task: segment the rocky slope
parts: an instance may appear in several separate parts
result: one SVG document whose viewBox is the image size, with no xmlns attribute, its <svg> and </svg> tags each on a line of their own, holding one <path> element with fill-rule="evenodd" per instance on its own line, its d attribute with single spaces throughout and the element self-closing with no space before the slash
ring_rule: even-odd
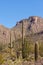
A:
<svg viewBox="0 0 43 65">
<path fill-rule="evenodd" d="M 0 25 L 0 59 L 1 61 L 0 62 L 1 65 L 6 65 L 6 64 L 12 65 L 13 64 L 13 65 L 34 65 L 35 64 L 35 65 L 43 65 L 43 44 L 42 43 L 43 43 L 43 18 L 37 16 L 31 16 L 31 17 L 29 17 L 28 19 L 24 19 L 20 21 L 16 24 L 16 26 L 13 27 L 13 28 L 9 29 L 3 26 L 3 25 Z M 38 41 L 39 49 L 38 50 L 39 50 L 39 57 L 37 62 L 34 62 L 35 61 L 34 54 L 36 54 L 34 53 L 34 43 L 35 43 L 35 41 Z M 23 22 L 23 33 L 24 33 L 24 38 L 25 38 L 24 41 L 25 44 L 24 44 L 24 48 L 22 47 L 22 39 L 21 39 L 22 38 L 22 22 Z M 26 59 L 22 59 L 22 48 L 23 48 L 24 51 L 24 54 L 26 57 L 25 57 Z M 11 45 L 13 46 L 11 47 Z M 2 44 L 2 43 L 4 43 Z M 11 43 L 13 43 L 11 44 Z M 3 45 L 3 44 L 5 44 Z M 29 56 L 27 57 L 27 56 Z M 41 43 L 41 44 L 40 43 Z M 7 46 L 8 45 L 8 46 Z M 18 58 L 18 59 L 17 59 Z"/>
<path fill-rule="evenodd" d="M 9 31 L 11 31 L 7 28 L 6 28 L 2 25 L 0 25 L 0 43 L 4 43 L 5 44 L 9 42 Z"/>
<path fill-rule="evenodd" d="M 37 38 L 41 37 L 42 40 L 43 36 L 43 18 L 36 16 L 32 16 L 27 19 L 24 19 L 20 21 L 16 24 L 17 25 L 10 29 L 3 27 L 5 26 L 0 25 L 0 42 L 3 43 L 4 42 L 5 43 L 9 43 L 10 41 L 10 30 L 11 32 L 12 41 L 15 41 L 13 40 L 18 39 L 22 37 L 22 21 L 23 23 L 23 28 L 24 36 L 34 35 L 31 37 L 34 37 L 35 40 L 37 36 Z"/>
<path fill-rule="evenodd" d="M 23 23 L 23 30 L 24 36 L 28 36 L 26 37 L 30 36 L 36 38 L 34 39 L 38 38 L 36 39 L 41 38 L 42 40 L 43 36 L 43 18 L 36 16 L 32 16 L 27 19 L 24 19 L 18 22 L 15 27 L 12 28 L 12 29 L 14 33 L 14 38 L 15 36 L 17 40 L 18 38 L 22 37 L 22 21 Z"/>
</svg>

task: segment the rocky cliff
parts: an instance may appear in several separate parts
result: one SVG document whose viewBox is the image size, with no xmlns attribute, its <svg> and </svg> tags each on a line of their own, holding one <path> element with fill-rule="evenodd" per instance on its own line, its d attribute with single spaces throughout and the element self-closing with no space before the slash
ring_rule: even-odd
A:
<svg viewBox="0 0 43 65">
<path fill-rule="evenodd" d="M 0 42 L 3 43 L 9 43 L 10 41 L 10 30 L 11 32 L 11 40 L 14 41 L 16 39 L 18 39 L 22 37 L 22 21 L 23 23 L 23 30 L 24 36 L 30 36 L 35 38 L 33 39 L 39 39 L 39 38 L 43 39 L 43 18 L 36 16 L 31 16 L 27 19 L 24 19 L 20 21 L 16 24 L 17 25 L 10 29 L 3 27 L 5 26 L 0 25 Z"/>
</svg>

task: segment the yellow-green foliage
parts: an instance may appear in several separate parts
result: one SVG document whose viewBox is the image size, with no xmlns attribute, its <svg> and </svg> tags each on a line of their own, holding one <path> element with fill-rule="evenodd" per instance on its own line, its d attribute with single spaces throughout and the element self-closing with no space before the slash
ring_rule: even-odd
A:
<svg viewBox="0 0 43 65">
<path fill-rule="evenodd" d="M 39 52 L 40 56 L 42 56 L 43 58 L 43 43 L 39 43 Z"/>
<path fill-rule="evenodd" d="M 17 59 L 14 61 L 14 65 L 22 65 L 23 59 Z"/>
<path fill-rule="evenodd" d="M 0 52 L 0 65 L 4 62 L 2 54 Z"/>
<path fill-rule="evenodd" d="M 14 62 L 12 60 L 8 60 L 6 61 L 5 61 L 1 64 L 4 65 L 14 65 Z"/>
<path fill-rule="evenodd" d="M 28 58 L 29 54 L 35 53 L 34 52 L 34 46 L 32 42 L 26 39 L 24 39 L 24 47 L 23 48 L 24 58 Z"/>
</svg>

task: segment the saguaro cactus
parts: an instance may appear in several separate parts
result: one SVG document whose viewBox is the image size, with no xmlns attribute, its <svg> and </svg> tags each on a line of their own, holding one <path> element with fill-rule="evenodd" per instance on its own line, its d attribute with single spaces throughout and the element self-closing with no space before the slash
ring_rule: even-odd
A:
<svg viewBox="0 0 43 65">
<path fill-rule="evenodd" d="M 12 46 L 11 35 L 11 30 L 10 32 L 10 55 L 12 52 Z"/>
<path fill-rule="evenodd" d="M 24 33 L 23 24 L 23 20 L 22 22 L 22 58 L 24 58 Z"/>
<path fill-rule="evenodd" d="M 38 59 L 39 53 L 39 46 L 37 41 L 35 44 L 35 61 L 39 60 Z"/>
<path fill-rule="evenodd" d="M 27 43 L 25 42 L 24 35 L 24 22 L 22 20 L 22 56 L 23 60 L 25 58 L 27 58 L 27 48 L 26 50 L 27 47 Z"/>
</svg>

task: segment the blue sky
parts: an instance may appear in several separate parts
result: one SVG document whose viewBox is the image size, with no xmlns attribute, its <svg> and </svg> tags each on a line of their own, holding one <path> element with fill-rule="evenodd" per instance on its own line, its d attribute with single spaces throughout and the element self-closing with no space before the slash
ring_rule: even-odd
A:
<svg viewBox="0 0 43 65">
<path fill-rule="evenodd" d="M 16 25 L 16 22 L 21 20 L 22 19 L 28 18 L 30 16 L 38 16 L 43 17 L 43 0 L 0 0 L 0 24 L 1 24 L 9 28 L 10 28 Z"/>
</svg>

